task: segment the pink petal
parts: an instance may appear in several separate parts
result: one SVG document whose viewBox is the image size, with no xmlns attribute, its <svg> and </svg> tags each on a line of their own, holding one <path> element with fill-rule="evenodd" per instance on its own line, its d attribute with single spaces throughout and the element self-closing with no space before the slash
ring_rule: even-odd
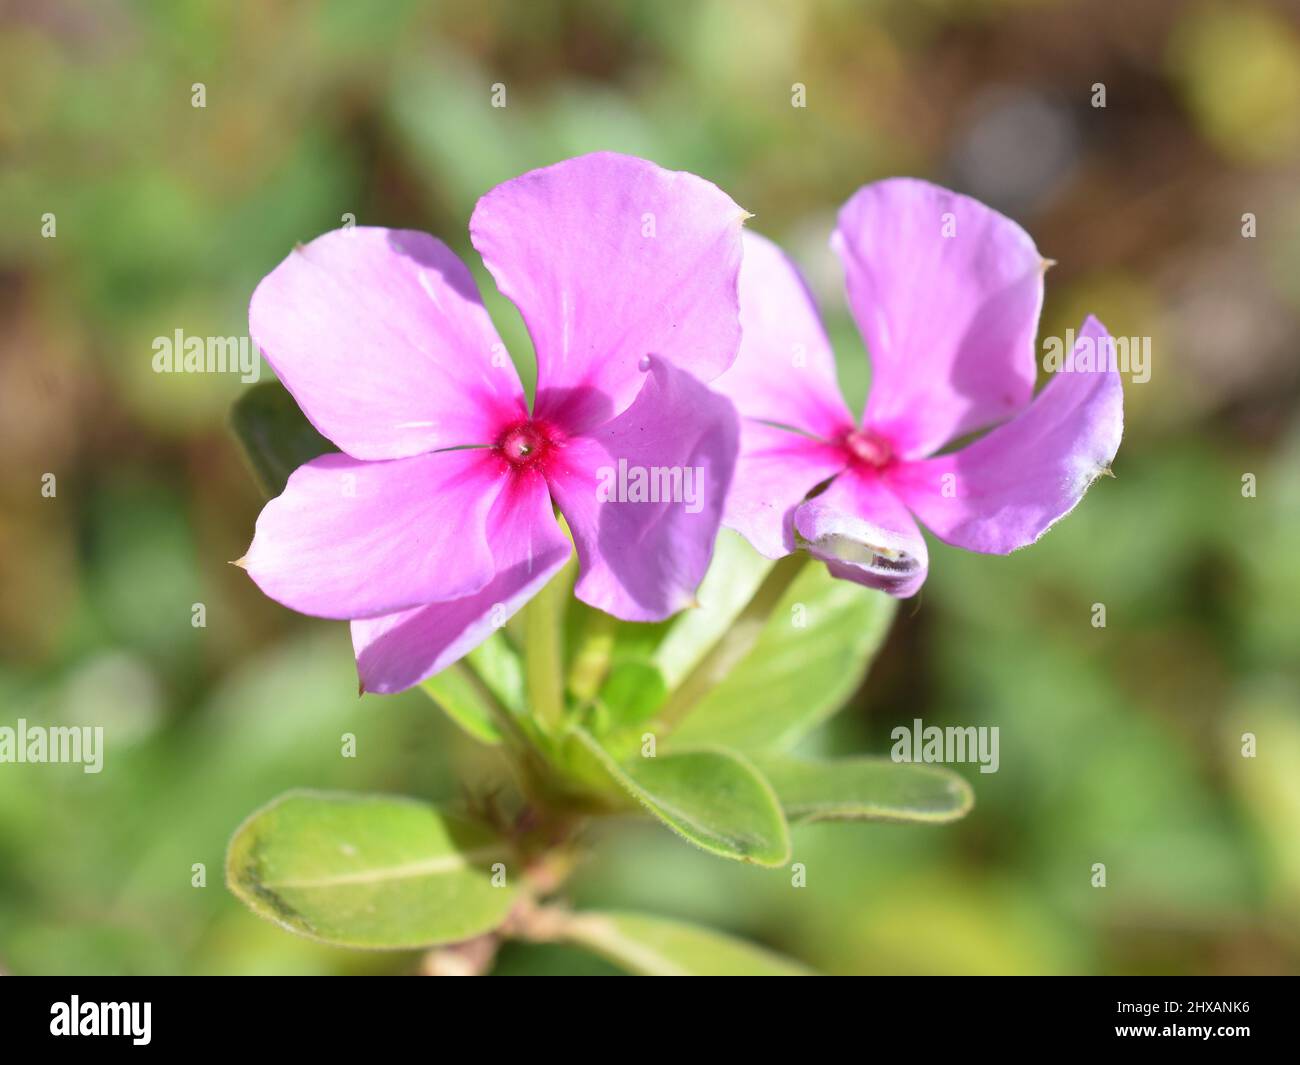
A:
<svg viewBox="0 0 1300 1065">
<path fill-rule="evenodd" d="M 625 620 L 658 621 L 690 604 L 709 564 L 738 449 L 739 420 L 731 403 L 671 364 L 655 357 L 633 404 L 614 420 L 586 435 L 572 438 L 558 454 L 548 472 L 552 493 L 572 531 L 582 567 L 574 592 L 581 600 Z M 636 501 L 634 483 L 639 469 L 647 478 L 655 468 L 675 473 L 679 490 L 665 502 Z"/>
<path fill-rule="evenodd" d="M 829 441 L 854 427 L 854 419 L 839 390 L 833 353 L 812 297 L 796 267 L 774 243 L 750 231 L 745 231 L 739 291 L 742 340 L 735 364 L 715 382 L 715 387 L 734 401 L 742 417 L 795 428 Z"/>
<path fill-rule="evenodd" d="M 832 245 L 845 265 L 850 305 L 871 353 L 872 379 L 864 423 L 891 441 L 897 454 L 905 458 L 924 457 L 956 437 L 1008 417 L 1029 403 L 1035 382 L 1035 336 L 1042 302 L 1044 263 L 1028 234 L 1019 225 L 972 199 L 915 179 L 892 179 L 864 186 L 842 207 Z"/>
<path fill-rule="evenodd" d="M 494 443 L 502 426 L 526 414 L 521 384 L 483 305 L 469 270 L 444 244 L 421 232 L 360 227 L 329 232 L 291 254 L 257 286 L 249 308 L 252 338 L 317 429 L 347 453 L 361 459 L 401 458 L 445 447 Z"/>
<path fill-rule="evenodd" d="M 512 616 L 554 575 L 571 555 L 572 547 L 556 521 L 545 481 L 538 472 L 525 472 L 507 477 L 486 522 L 496 576 L 476 594 L 367 620 L 353 621 L 352 633 L 362 687 L 367 691 L 382 693 L 399 692 L 437 673 L 473 650 Z"/>
<path fill-rule="evenodd" d="M 705 380 L 714 378 L 733 362 L 739 337 L 737 278 L 741 256 L 740 233 L 745 213 L 713 184 L 688 173 L 666 171 L 644 160 L 611 153 L 596 153 L 534 171 L 496 187 L 479 201 L 470 223 L 471 237 L 501 290 L 520 309 L 539 359 L 536 414 L 576 434 L 603 423 L 626 409 L 641 388 L 638 360 L 651 353 L 675 362 Z"/>
<path fill-rule="evenodd" d="M 890 482 L 921 521 L 945 542 L 979 552 L 1005 554 L 1036 541 L 1049 527 L 1075 507 L 1096 477 L 1107 470 L 1117 451 L 1123 430 L 1123 393 L 1119 369 L 1109 366 L 1100 372 L 1058 371 L 1030 406 L 1016 418 L 955 453 L 901 466 L 890 472 Z M 1090 316 L 1080 331 L 1076 360 L 1089 342 L 1094 346 L 1108 338 L 1104 326 Z"/>
<path fill-rule="evenodd" d="M 754 548 L 766 557 L 776 559 L 796 549 L 792 523 L 795 510 L 813 488 L 843 470 L 848 458 L 842 450 L 793 432 L 750 421 L 742 422 L 740 454 L 724 514 L 724 524 L 745 536 Z"/>
<path fill-rule="evenodd" d="M 924 582 L 928 568 L 928 552 L 923 538 L 910 514 L 877 473 L 852 466 L 834 480 L 826 491 L 803 504 L 795 513 L 795 527 L 812 555 L 825 561 L 831 574 L 904 598 L 915 594 Z"/>
<path fill-rule="evenodd" d="M 282 494 L 267 504 L 258 518 L 254 540 L 242 563 L 264 594 L 301 613 L 336 619 L 371 617 L 425 603 L 461 597 L 482 590 L 494 573 L 485 522 L 504 476 L 502 460 L 492 451 L 474 449 L 442 452 L 386 462 L 364 462 L 339 453 L 323 455 L 297 468 Z"/>
</svg>

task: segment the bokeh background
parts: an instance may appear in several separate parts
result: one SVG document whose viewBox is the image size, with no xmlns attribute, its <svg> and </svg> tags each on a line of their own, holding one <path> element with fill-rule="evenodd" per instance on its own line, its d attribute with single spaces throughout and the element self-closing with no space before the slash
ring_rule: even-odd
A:
<svg viewBox="0 0 1300 1065">
<path fill-rule="evenodd" d="M 587 150 L 618 148 L 714 179 L 802 261 L 825 308 L 849 397 L 861 405 L 869 374 L 826 243 L 837 207 L 863 182 L 897 173 L 925 176 L 972 194 L 1018 218 L 1052 259 L 1042 336 L 1098 314 L 1115 334 L 1152 337 L 1151 380 L 1126 386 L 1127 434 L 1113 471 L 1040 545 L 1008 558 L 978 557 L 935 544 L 923 597 L 905 605 L 860 694 L 814 743 L 823 750 L 886 752 L 892 726 L 912 721 L 1001 727 L 1001 771 L 971 776 L 979 803 L 967 821 L 942 829 L 834 825 L 796 831 L 809 886 L 699 854 L 650 824 L 598 832 L 573 898 L 705 921 L 773 946 L 832 973 L 1275 973 L 1300 971 L 1300 321 L 1300 12 L 1291 4 L 908 0 L 894 2 L 238 3 L 4 0 L 0 25 L 0 719 L 105 725 L 106 771 L 0 765 L 0 969 L 21 973 L 412 971 L 415 955 L 354 954 L 301 941 L 247 914 L 220 883 L 225 841 L 244 815 L 290 786 L 378 789 L 447 799 L 494 769 L 420 694 L 358 700 L 346 625 L 302 619 L 266 600 L 228 560 L 242 555 L 263 499 L 226 424 L 239 379 L 152 373 L 154 336 L 244 334 L 251 289 L 291 248 L 354 215 L 360 223 L 426 228 L 468 254 L 466 224 L 476 198 L 500 180 Z M 571 951 L 518 946 L 502 956 L 501 971 L 592 972 L 603 966 Z M 530 349 L 517 317 L 469 255 L 511 352 L 527 368 Z M 340 758 L 342 732 L 357 733 L 361 757 Z M 1092 863 L 1107 863 L 1108 887 L 1091 887 Z M 1241 757 L 1242 733 L 1257 736 L 1258 758 Z M 193 863 L 206 863 L 207 887 L 191 887 Z M 44 473 L 57 474 L 57 497 L 41 497 Z M 493 84 L 506 86 L 507 107 L 490 107 Z M 206 628 L 191 626 L 193 603 L 206 604 Z M 806 108 L 791 106 L 793 84 L 806 85 Z"/>
</svg>

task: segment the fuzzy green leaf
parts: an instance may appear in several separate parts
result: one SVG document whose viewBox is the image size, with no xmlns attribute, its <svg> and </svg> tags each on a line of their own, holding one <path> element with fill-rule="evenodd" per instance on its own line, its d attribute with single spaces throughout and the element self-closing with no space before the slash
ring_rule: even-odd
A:
<svg viewBox="0 0 1300 1065">
<path fill-rule="evenodd" d="M 939 824 L 958 820 L 971 810 L 974 799 L 971 787 L 960 775 L 943 767 L 896 763 L 884 758 L 860 758 L 825 761 L 773 756 L 755 758 L 755 762 L 772 785 L 791 824 L 825 820 L 857 820 Z"/>
<path fill-rule="evenodd" d="M 255 913 L 295 933 L 340 946 L 382 949 L 413 949 L 463 940 L 497 928 L 508 915 L 515 895 L 509 852 L 504 842 L 478 824 L 442 812 L 431 805 L 398 797 L 291 791 L 252 815 L 235 833 L 227 853 L 227 882 L 232 891 Z M 492 864 L 506 863 L 504 886 L 492 886 Z"/>
<path fill-rule="evenodd" d="M 723 749 L 699 749 L 618 761 L 586 731 L 574 726 L 569 734 L 612 781 L 671 829 L 690 842 L 715 855 L 770 867 L 783 866 L 789 859 L 791 845 L 786 821 L 773 789 L 756 769 L 741 757 Z"/>
</svg>

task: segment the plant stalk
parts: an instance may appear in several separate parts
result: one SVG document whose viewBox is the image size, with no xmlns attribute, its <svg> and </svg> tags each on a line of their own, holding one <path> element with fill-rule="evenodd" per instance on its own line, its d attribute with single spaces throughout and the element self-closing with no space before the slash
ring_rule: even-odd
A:
<svg viewBox="0 0 1300 1065">
<path fill-rule="evenodd" d="M 563 638 L 563 618 L 572 576 L 572 562 L 557 573 L 524 608 L 524 661 L 529 709 L 545 730 L 553 734 L 558 732 L 563 723 L 564 711 Z"/>
<path fill-rule="evenodd" d="M 596 696 L 609 672 L 616 639 L 616 623 L 614 617 L 599 611 L 593 611 L 589 617 L 581 640 L 569 671 L 568 688 L 579 704 L 587 703 Z"/>
<path fill-rule="evenodd" d="M 531 744 L 514 715 L 498 698 L 469 660 L 462 658 L 453 664 L 452 668 L 458 671 L 473 688 L 488 710 L 493 722 L 502 734 L 508 746 L 520 752 L 530 748 Z"/>
</svg>

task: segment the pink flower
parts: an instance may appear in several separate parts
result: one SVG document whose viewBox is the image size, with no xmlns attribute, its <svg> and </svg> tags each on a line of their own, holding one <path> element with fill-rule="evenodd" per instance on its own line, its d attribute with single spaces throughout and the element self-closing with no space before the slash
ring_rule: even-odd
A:
<svg viewBox="0 0 1300 1065">
<path fill-rule="evenodd" d="M 870 351 L 874 376 L 862 424 L 856 424 L 838 389 L 832 352 L 810 295 L 793 265 L 772 243 L 747 232 L 740 287 L 743 337 L 739 357 L 716 386 L 734 400 L 743 417 L 741 453 L 724 519 L 765 555 L 775 559 L 802 547 L 826 562 L 832 574 L 906 598 L 925 581 L 929 556 L 913 514 L 946 544 L 1003 555 L 1033 542 L 1074 507 L 1116 454 L 1122 434 L 1122 389 L 1118 370 L 1058 372 L 1034 399 L 1036 336 L 1046 264 L 1023 228 L 978 202 L 919 180 L 894 179 L 864 186 L 842 208 L 831 244 L 846 269 L 849 304 Z M 1108 339 L 1102 324 L 1089 317 L 1080 332 L 1080 345 L 1103 345 Z M 1000 422 L 991 432 L 960 450 L 936 455 L 945 443 Z"/>
<path fill-rule="evenodd" d="M 538 383 L 533 412 L 466 267 L 443 243 L 419 232 L 360 227 L 328 233 L 289 255 L 256 289 L 249 308 L 252 337 L 315 427 L 342 450 L 301 466 L 261 514 L 244 566 L 265 594 L 304 614 L 350 620 L 363 689 L 390 693 L 411 686 L 469 652 L 524 604 L 569 559 L 571 547 L 554 514 L 556 505 L 569 525 L 580 561 L 577 597 L 622 619 L 658 621 L 687 604 L 708 566 L 736 454 L 739 429 L 733 407 L 702 384 L 730 366 L 739 342 L 737 286 L 744 212 L 715 186 L 691 174 L 669 172 L 643 160 L 605 153 L 567 161 L 502 184 L 480 199 L 470 223 L 471 240 L 502 291 L 522 313 L 538 358 Z M 647 502 L 610 495 L 609 471 L 636 467 L 686 471 L 699 498 Z"/>
</svg>

